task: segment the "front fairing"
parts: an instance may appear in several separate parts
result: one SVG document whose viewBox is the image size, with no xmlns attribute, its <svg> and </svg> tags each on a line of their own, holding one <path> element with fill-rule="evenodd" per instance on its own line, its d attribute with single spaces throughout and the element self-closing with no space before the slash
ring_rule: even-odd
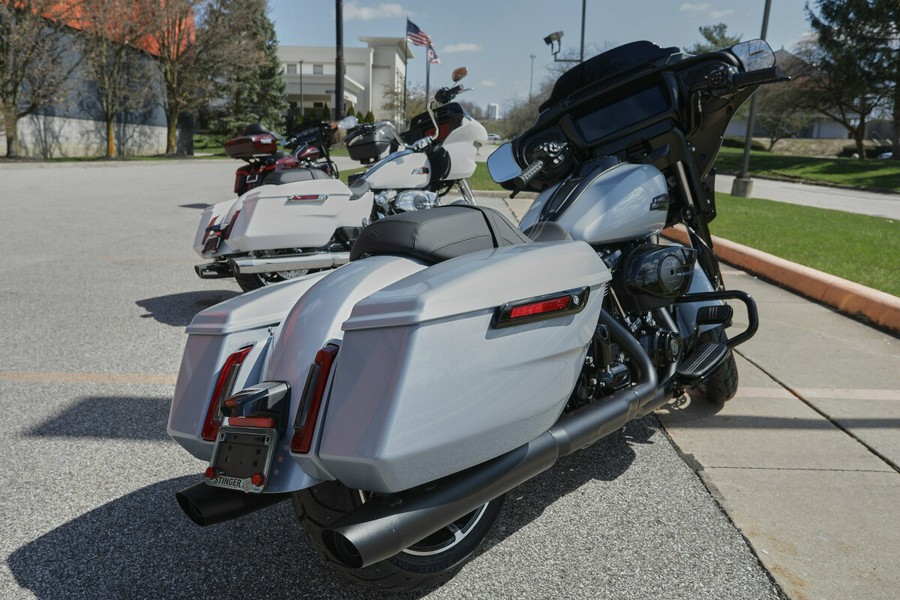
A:
<svg viewBox="0 0 900 600">
<path fill-rule="evenodd" d="M 421 189 L 428 186 L 430 179 L 430 162 L 424 153 L 405 149 L 392 153 L 371 167 L 363 176 L 372 190 L 400 189 Z"/>
</svg>

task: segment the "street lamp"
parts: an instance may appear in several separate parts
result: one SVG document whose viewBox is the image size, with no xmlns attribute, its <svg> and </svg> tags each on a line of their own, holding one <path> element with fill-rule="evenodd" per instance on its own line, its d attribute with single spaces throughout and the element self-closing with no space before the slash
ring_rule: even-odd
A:
<svg viewBox="0 0 900 600">
<path fill-rule="evenodd" d="M 534 59 L 537 57 L 533 54 L 530 55 L 531 63 L 531 69 L 529 89 L 529 102 L 532 98 L 533 80 L 533 75 Z"/>
<path fill-rule="evenodd" d="M 300 110 L 301 124 L 305 119 L 304 97 L 303 86 L 303 67 L 304 61 L 300 59 L 299 64 L 300 86 Z"/>
<path fill-rule="evenodd" d="M 752 193 L 753 183 L 752 179 L 749 175 L 749 166 L 750 154 L 756 109 L 756 104 L 757 96 L 755 92 L 751 98 L 747 124 L 747 128 L 741 170 L 738 176 L 733 179 L 731 194 L 738 197 L 750 198 Z M 765 0 L 763 20 L 760 39 L 765 40 L 766 38 L 768 21 L 770 12 L 771 0 Z"/>
</svg>

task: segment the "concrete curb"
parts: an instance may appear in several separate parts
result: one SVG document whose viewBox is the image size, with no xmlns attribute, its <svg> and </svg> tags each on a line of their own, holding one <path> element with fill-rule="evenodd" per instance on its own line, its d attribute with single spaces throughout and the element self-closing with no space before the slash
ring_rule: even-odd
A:
<svg viewBox="0 0 900 600">
<path fill-rule="evenodd" d="M 748 271 L 807 297 L 832 307 L 849 316 L 861 318 L 894 333 L 900 333 L 900 298 L 805 266 L 794 263 L 766 253 L 713 235 L 714 252 L 722 261 Z M 687 234 L 682 226 L 663 230 L 663 236 L 681 243 L 687 243 Z"/>
</svg>

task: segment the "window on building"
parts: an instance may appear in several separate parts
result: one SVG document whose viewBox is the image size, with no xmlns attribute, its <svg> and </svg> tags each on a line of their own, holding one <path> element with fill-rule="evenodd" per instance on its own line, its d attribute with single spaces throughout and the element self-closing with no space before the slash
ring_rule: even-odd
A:
<svg viewBox="0 0 900 600">
<path fill-rule="evenodd" d="M 319 75 L 324 74 L 324 66 L 320 64 L 314 64 L 313 67 L 313 74 L 315 74 Z"/>
<path fill-rule="evenodd" d="M 297 64 L 288 64 L 286 73 L 290 75 L 294 75 L 298 74 Z"/>
<path fill-rule="evenodd" d="M 322 102 L 314 102 L 313 105 L 314 108 L 320 108 L 320 109 L 324 107 L 324 103 Z"/>
</svg>

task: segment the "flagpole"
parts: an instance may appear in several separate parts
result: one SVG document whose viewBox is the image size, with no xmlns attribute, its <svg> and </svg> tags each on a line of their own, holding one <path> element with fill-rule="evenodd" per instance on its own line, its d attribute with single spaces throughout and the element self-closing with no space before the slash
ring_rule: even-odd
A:
<svg viewBox="0 0 900 600">
<path fill-rule="evenodd" d="M 407 17 L 407 30 L 404 36 L 404 63 L 403 100 L 401 122 L 398 124 L 404 129 L 406 126 L 408 111 L 407 97 L 408 91 L 408 83 L 407 79 L 408 75 L 408 50 L 409 42 L 408 37 L 409 21 Z"/>
<path fill-rule="evenodd" d="M 430 94 L 430 66 L 431 62 L 430 57 L 427 52 L 430 47 L 426 47 L 426 83 L 425 100 L 426 110 L 429 104 Z"/>
</svg>

